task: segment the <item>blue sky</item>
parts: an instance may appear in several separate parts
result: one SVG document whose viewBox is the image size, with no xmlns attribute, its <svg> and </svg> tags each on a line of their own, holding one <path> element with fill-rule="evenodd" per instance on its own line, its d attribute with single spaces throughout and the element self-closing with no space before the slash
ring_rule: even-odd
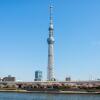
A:
<svg viewBox="0 0 100 100">
<path fill-rule="evenodd" d="M 37 70 L 42 70 L 44 79 L 46 79 L 47 63 L 48 47 L 47 42 L 49 22 L 49 10 L 48 6 L 49 4 L 49 0 L 0 0 L 0 76 L 2 77 L 6 76 L 10 74 L 11 75 L 16 76 L 17 80 L 29 81 L 33 81 L 34 79 L 34 71 Z M 54 29 L 55 41 L 55 75 L 58 80 L 64 80 L 66 76 L 71 76 L 73 80 L 84 80 L 100 78 L 100 1 L 98 0 L 55 0 L 53 1 L 54 7 L 54 25 L 55 31 Z"/>
</svg>

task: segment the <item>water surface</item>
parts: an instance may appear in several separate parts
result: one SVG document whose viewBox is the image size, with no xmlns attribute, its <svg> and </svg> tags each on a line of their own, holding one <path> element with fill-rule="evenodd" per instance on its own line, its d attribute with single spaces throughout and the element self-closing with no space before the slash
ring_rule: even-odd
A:
<svg viewBox="0 0 100 100">
<path fill-rule="evenodd" d="M 100 95 L 98 94 L 51 94 L 37 93 L 19 93 L 5 92 L 0 92 L 0 100 L 100 100 Z"/>
</svg>

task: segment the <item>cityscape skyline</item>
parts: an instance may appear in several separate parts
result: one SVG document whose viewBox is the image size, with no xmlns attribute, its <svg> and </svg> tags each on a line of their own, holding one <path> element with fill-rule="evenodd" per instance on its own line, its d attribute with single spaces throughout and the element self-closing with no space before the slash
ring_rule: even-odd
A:
<svg viewBox="0 0 100 100">
<path fill-rule="evenodd" d="M 40 1 L 40 0 L 35 1 L 31 0 L 6 0 L 4 1 L 0 1 L 0 10 L 1 14 L 0 19 L 1 24 L 0 25 L 0 75 L 1 77 L 9 75 L 11 75 L 15 76 L 18 80 L 29 81 L 33 81 L 34 79 L 34 74 L 35 70 L 41 70 L 43 73 L 43 79 L 46 80 L 47 76 L 46 74 L 47 70 L 48 46 L 46 42 L 47 36 L 48 38 L 49 16 L 49 0 Z M 100 22 L 100 16 L 99 11 L 100 13 L 100 6 L 99 8 L 100 1 L 88 0 L 81 1 L 81 0 L 74 1 L 74 0 L 69 1 L 69 0 L 64 1 L 58 0 L 60 1 L 53 1 L 54 5 L 55 5 L 54 12 L 54 21 L 55 41 L 56 39 L 55 46 L 55 77 L 59 80 L 65 80 L 66 75 L 67 76 L 71 76 L 72 80 L 86 80 L 91 79 L 92 76 L 95 79 L 100 77 L 100 28 L 99 30 Z"/>
</svg>

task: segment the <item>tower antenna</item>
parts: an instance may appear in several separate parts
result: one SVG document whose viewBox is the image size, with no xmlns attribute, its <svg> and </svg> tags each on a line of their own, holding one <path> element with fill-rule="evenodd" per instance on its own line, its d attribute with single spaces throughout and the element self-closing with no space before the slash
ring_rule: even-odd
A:
<svg viewBox="0 0 100 100">
<path fill-rule="evenodd" d="M 49 5 L 50 13 L 50 24 L 53 24 L 53 7 L 54 9 L 52 0 L 50 0 L 50 7 Z"/>
</svg>

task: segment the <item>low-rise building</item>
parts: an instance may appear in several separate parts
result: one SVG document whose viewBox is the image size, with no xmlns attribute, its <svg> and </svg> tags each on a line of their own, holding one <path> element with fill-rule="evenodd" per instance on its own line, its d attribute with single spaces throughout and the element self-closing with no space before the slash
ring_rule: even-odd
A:
<svg viewBox="0 0 100 100">
<path fill-rule="evenodd" d="M 71 77 L 67 77 L 66 76 L 65 81 L 71 81 Z"/>
<path fill-rule="evenodd" d="M 16 78 L 11 76 L 12 75 L 8 75 L 8 76 L 3 78 L 2 81 L 5 82 L 15 82 Z"/>
</svg>

